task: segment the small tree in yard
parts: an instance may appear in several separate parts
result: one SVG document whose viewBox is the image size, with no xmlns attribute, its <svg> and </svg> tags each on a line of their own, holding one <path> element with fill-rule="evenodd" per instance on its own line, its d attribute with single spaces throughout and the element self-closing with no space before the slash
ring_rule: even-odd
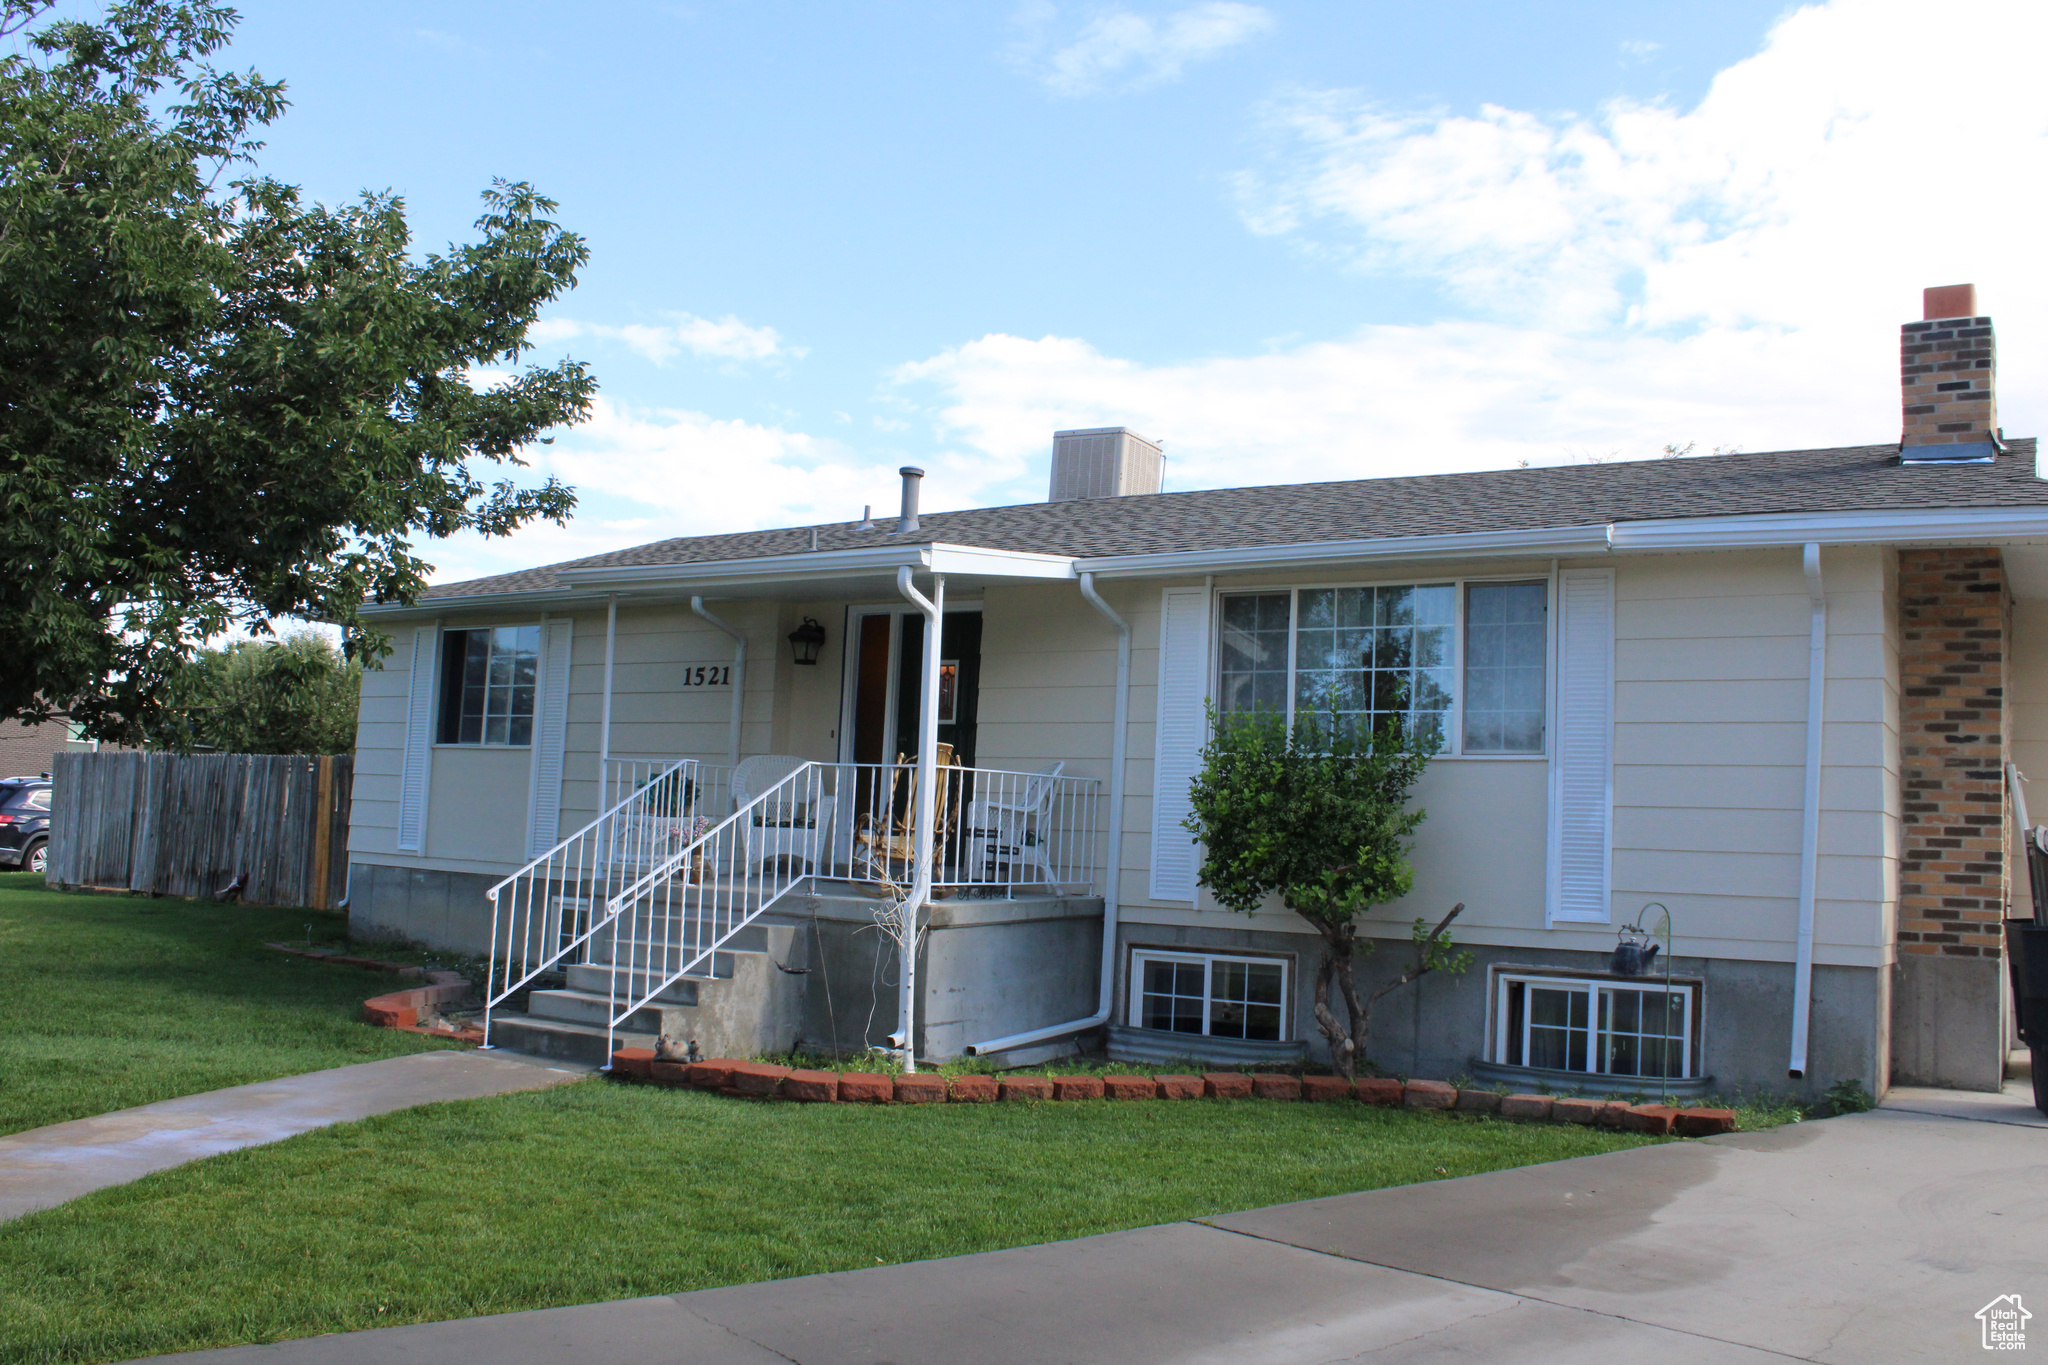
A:
<svg viewBox="0 0 2048 1365">
<path fill-rule="evenodd" d="M 1274 893 L 1322 935 L 1323 952 L 1316 978 L 1313 1012 L 1339 1072 L 1353 1078 L 1367 1042 L 1373 1009 L 1380 997 L 1434 970 L 1462 972 L 1471 953 L 1454 951 L 1449 929 L 1462 903 L 1433 928 L 1418 918 L 1411 929 L 1416 958 L 1402 973 L 1368 996 L 1361 996 L 1355 977 L 1355 957 L 1375 945 L 1359 938 L 1359 917 L 1374 906 L 1397 900 L 1413 887 L 1408 840 L 1426 812 L 1408 807 L 1408 794 L 1439 742 L 1412 732 L 1397 715 L 1373 730 L 1332 714 L 1301 714 L 1290 731 L 1282 716 L 1264 711 L 1220 717 L 1211 710 L 1211 741 L 1191 791 L 1193 810 L 1185 825 L 1206 848 L 1199 879 L 1224 906 L 1252 914 Z M 1341 1022 L 1331 1007 L 1332 986 L 1342 994 L 1347 1018 Z"/>
<path fill-rule="evenodd" d="M 299 631 L 278 640 L 244 640 L 201 651 L 176 675 L 165 705 L 146 735 L 149 746 L 180 752 L 203 750 L 255 754 L 346 754 L 354 748 L 362 663 L 344 659 L 336 645 L 313 631 Z"/>
</svg>

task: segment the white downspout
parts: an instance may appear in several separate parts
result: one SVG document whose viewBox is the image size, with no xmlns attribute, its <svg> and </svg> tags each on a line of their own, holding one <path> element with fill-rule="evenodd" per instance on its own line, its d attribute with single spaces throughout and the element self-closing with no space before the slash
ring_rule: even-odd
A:
<svg viewBox="0 0 2048 1365">
<path fill-rule="evenodd" d="M 915 990 L 919 911 L 928 900 L 931 887 L 936 815 L 936 759 L 939 679 L 945 578 L 934 574 L 932 598 L 927 599 L 913 586 L 910 566 L 898 566 L 897 584 L 900 594 L 918 608 L 926 620 L 922 665 L 923 679 L 920 695 L 920 738 L 916 772 L 914 848 L 916 867 L 912 888 L 901 909 L 902 940 L 899 994 L 899 1029 L 893 1040 L 900 1049 L 906 1072 L 915 1072 Z"/>
<path fill-rule="evenodd" d="M 613 798 L 606 788 L 609 759 L 609 737 L 611 728 L 617 612 L 617 594 L 611 594 L 608 598 L 601 716 L 597 811 L 608 810 Z"/>
<path fill-rule="evenodd" d="M 1099 1027 L 1112 1015 L 1119 915 L 1131 649 L 1130 625 L 1099 596 L 1091 572 L 1079 575 L 1080 594 L 1118 631 L 1117 667 L 1113 711 L 1112 745 L 1107 797 L 1109 814 L 1104 889 L 1104 907 L 1098 1007 L 1095 1013 L 1085 1018 L 970 1045 L 965 1050 L 968 1055 L 983 1055 L 1017 1048 Z"/>
<path fill-rule="evenodd" d="M 747 647 L 746 635 L 709 611 L 705 606 L 702 596 L 693 596 L 690 601 L 693 612 L 723 632 L 735 642 L 732 685 L 733 695 L 728 764 L 728 768 L 736 768 L 740 760 Z"/>
<path fill-rule="evenodd" d="M 1802 1079 L 1806 1071 L 1810 1021 L 1817 880 L 1827 649 L 1826 602 L 1818 543 L 1804 545 L 1803 569 L 1810 601 L 1809 674 L 1807 704 L 1805 773 L 1792 1029 L 1788 1073 L 1791 1079 Z"/>
</svg>

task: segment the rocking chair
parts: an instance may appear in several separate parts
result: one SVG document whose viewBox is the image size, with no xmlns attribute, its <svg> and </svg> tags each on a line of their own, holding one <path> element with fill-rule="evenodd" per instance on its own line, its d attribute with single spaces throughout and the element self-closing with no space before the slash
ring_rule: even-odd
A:
<svg viewBox="0 0 2048 1365">
<path fill-rule="evenodd" d="M 915 764 L 899 754 L 886 782 L 871 794 L 869 808 L 859 813 L 853 837 L 852 870 L 857 878 L 877 882 L 894 891 L 899 885 L 894 865 L 900 863 L 911 880 L 915 875 L 918 811 Z M 932 860 L 935 880 L 943 861 L 954 818 L 951 799 L 955 762 L 952 745 L 941 743 L 935 748 L 935 808 L 937 813 L 933 828 Z M 900 793 L 904 802 L 904 814 L 898 819 L 894 814 Z M 934 891 L 935 898 L 943 898 L 948 892 Z"/>
</svg>

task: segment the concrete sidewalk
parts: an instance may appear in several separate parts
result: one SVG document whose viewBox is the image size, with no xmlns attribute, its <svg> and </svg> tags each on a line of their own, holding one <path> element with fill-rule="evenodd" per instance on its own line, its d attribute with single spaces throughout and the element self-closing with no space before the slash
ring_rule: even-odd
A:
<svg viewBox="0 0 2048 1365">
<path fill-rule="evenodd" d="M 0 1222 L 56 1205 L 92 1191 L 223 1152 L 276 1141 L 316 1128 L 431 1102 L 482 1097 L 549 1086 L 578 1078 L 588 1070 L 562 1061 L 542 1063 L 497 1052 L 441 1051 L 415 1054 L 202 1093 L 0 1137 Z"/>
<path fill-rule="evenodd" d="M 571 1360 L 590 1365 L 1041 1365 L 1048 1361 L 1251 1365 L 1498 1360 L 1524 1365 L 1630 1358 L 1718 1365 L 1791 1359 L 1836 1362 L 1954 1361 L 1979 1353 L 1977 1310 L 2003 1294 L 2048 1305 L 2048 1140 L 2030 1127 L 1885 1110 L 1767 1132 L 1659 1146 L 1010 1251 L 613 1303 L 387 1329 L 157 1359 L 192 1365 L 536 1365 Z"/>
<path fill-rule="evenodd" d="M 2009 1057 L 2003 1089 L 1999 1093 L 1916 1087 L 1892 1086 L 1879 1107 L 1935 1115 L 2048 1129 L 2048 1117 L 2034 1103 L 2030 1054 L 2024 1049 L 2017 1049 Z"/>
</svg>

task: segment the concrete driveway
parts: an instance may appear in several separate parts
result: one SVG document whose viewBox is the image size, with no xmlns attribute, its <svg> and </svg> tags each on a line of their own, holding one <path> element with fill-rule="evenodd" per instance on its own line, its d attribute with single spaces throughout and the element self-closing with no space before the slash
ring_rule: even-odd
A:
<svg viewBox="0 0 2048 1365">
<path fill-rule="evenodd" d="M 1554 1362 L 1958 1361 L 1982 1355 L 1976 1311 L 2005 1294 L 2048 1314 L 2048 1132 L 2028 1125 L 1884 1109 L 1770 1132 L 1672 1144 L 1010 1251 L 683 1294 L 160 1358 L 235 1365 L 453 1365 L 576 1362 L 595 1365 L 1046 1365 L 1049 1361 L 1260 1365 L 1475 1360 Z M 2033 1345 L 2048 1350 L 2048 1316 Z"/>
</svg>

